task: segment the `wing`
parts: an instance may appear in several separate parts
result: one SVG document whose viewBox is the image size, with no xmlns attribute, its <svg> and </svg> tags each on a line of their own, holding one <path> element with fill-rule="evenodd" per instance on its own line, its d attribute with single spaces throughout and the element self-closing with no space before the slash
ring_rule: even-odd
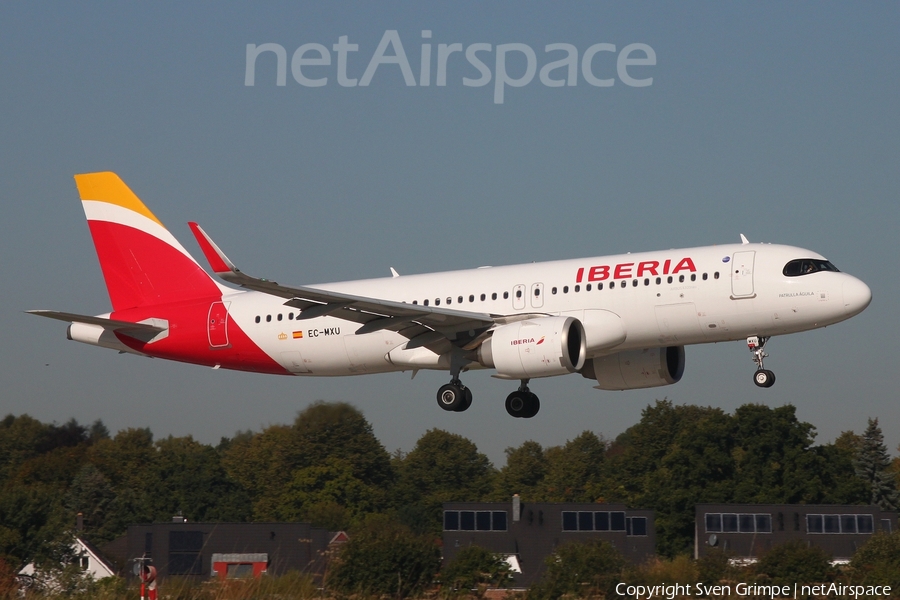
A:
<svg viewBox="0 0 900 600">
<path fill-rule="evenodd" d="M 357 335 L 382 330 L 396 331 L 411 339 L 433 331 L 442 334 L 434 339 L 457 339 L 468 345 L 494 324 L 499 315 L 454 310 L 417 305 L 323 290 L 317 288 L 285 286 L 269 280 L 246 275 L 236 267 L 198 224 L 191 222 L 190 227 L 213 271 L 224 280 L 244 288 L 261 292 L 286 299 L 285 305 L 301 309 L 300 320 L 328 315 L 362 324 Z M 431 345 L 431 341 L 421 340 L 423 345 Z M 464 331 L 467 335 L 457 336 Z"/>
</svg>

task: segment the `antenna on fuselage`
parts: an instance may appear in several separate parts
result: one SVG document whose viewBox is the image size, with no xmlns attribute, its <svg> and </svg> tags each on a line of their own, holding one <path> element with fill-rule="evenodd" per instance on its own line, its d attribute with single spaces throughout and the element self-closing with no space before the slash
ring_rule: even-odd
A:
<svg viewBox="0 0 900 600">
<path fill-rule="evenodd" d="M 740 236 L 742 243 L 743 244 L 745 245 L 750 243 L 743 233 L 741 233 Z"/>
</svg>

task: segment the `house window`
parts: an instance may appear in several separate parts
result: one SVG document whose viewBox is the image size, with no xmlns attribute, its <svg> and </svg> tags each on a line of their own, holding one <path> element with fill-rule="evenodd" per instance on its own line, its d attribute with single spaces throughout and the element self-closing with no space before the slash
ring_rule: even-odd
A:
<svg viewBox="0 0 900 600">
<path fill-rule="evenodd" d="M 772 533 L 772 519 L 771 514 L 752 514 L 754 513 L 734 514 L 708 513 L 705 516 L 706 533 L 717 533 L 721 532 L 732 533 Z"/>
<path fill-rule="evenodd" d="M 203 531 L 169 531 L 169 561 L 168 570 L 170 575 L 202 575 L 202 566 L 200 555 L 203 545 Z"/>
<path fill-rule="evenodd" d="M 444 531 L 507 531 L 507 511 L 462 511 L 446 510 L 444 513 Z"/>
<path fill-rule="evenodd" d="M 626 536 L 647 536 L 647 517 L 626 517 Z"/>
</svg>

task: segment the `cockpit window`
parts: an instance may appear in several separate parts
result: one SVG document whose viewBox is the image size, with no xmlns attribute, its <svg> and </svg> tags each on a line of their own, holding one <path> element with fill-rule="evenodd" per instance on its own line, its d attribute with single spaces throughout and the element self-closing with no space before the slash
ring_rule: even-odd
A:
<svg viewBox="0 0 900 600">
<path fill-rule="evenodd" d="M 790 277 L 800 276 L 822 271 L 838 272 L 838 270 L 833 264 L 828 261 L 819 259 L 798 259 L 790 261 L 786 264 L 783 270 L 784 275 Z"/>
</svg>

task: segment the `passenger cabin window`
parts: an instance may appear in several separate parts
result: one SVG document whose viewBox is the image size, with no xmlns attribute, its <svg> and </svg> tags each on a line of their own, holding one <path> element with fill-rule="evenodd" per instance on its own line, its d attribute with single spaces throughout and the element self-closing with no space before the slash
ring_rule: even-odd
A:
<svg viewBox="0 0 900 600">
<path fill-rule="evenodd" d="M 821 271 L 840 272 L 830 261 L 815 259 L 797 259 L 791 261 L 786 264 L 783 270 L 783 275 L 789 277 L 793 277 L 805 275 Z"/>
</svg>

